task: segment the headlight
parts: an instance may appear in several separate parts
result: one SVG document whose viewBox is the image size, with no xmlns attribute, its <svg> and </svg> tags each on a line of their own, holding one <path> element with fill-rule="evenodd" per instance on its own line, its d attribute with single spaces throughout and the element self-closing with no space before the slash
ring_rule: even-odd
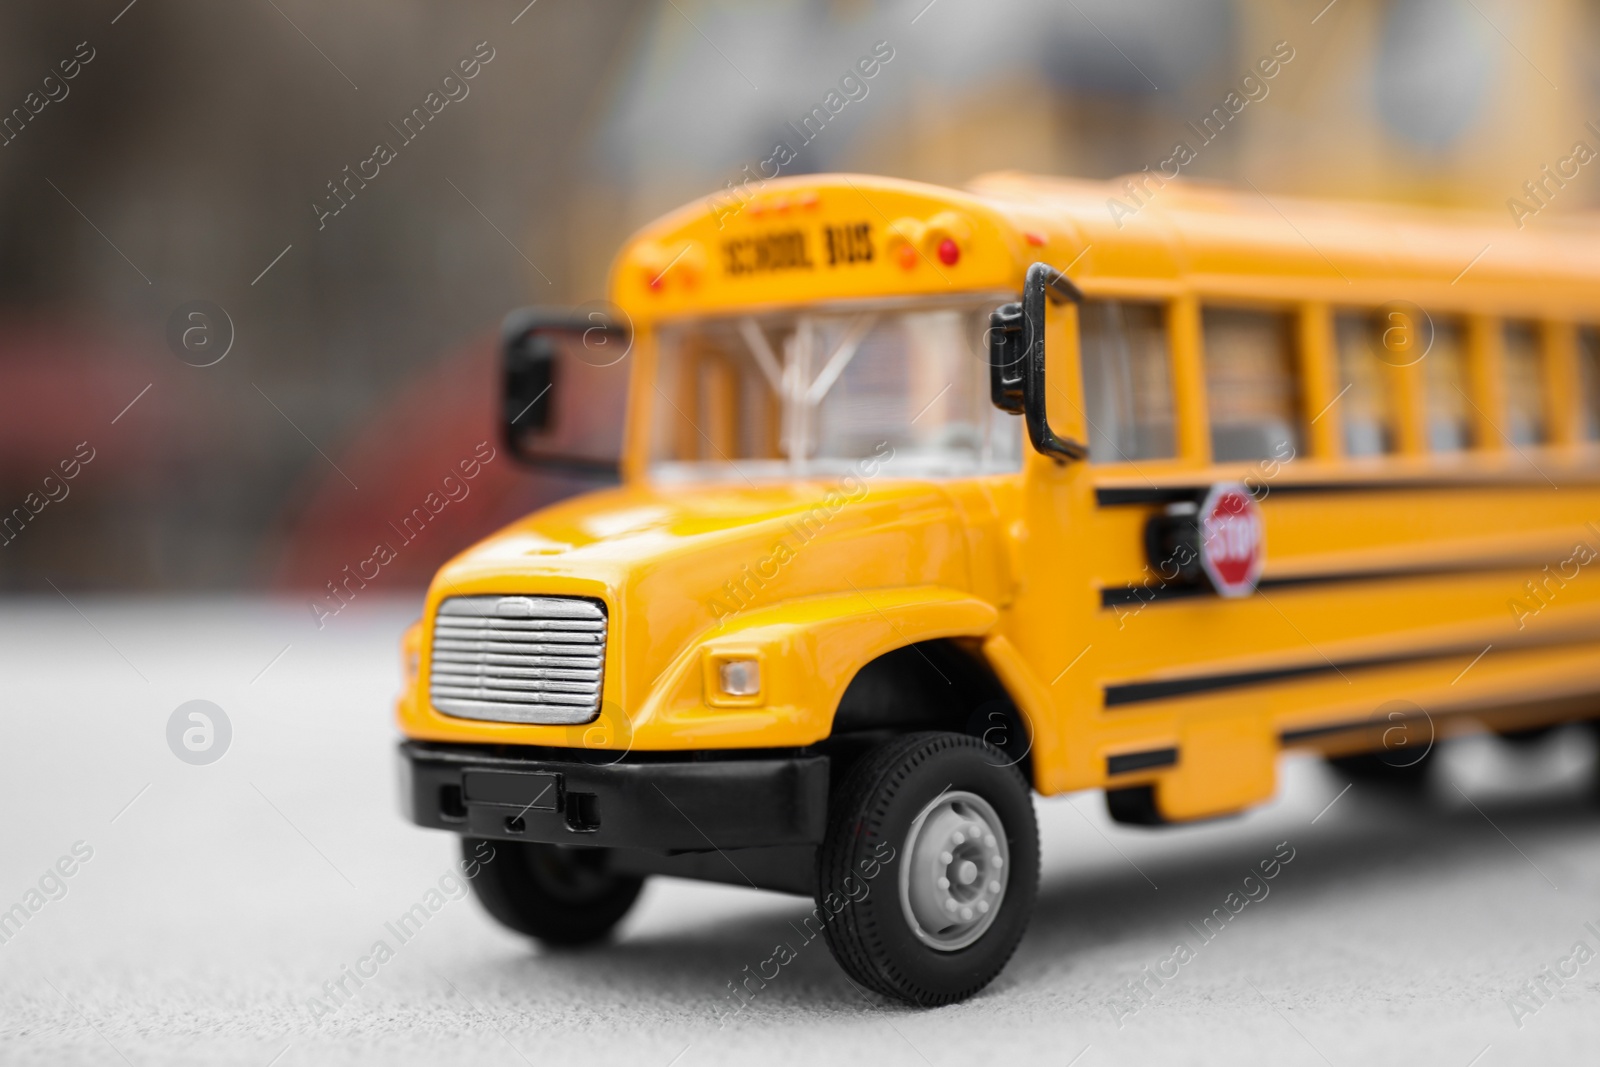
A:
<svg viewBox="0 0 1600 1067">
<path fill-rule="evenodd" d="M 721 691 L 728 696 L 745 697 L 758 695 L 761 690 L 760 663 L 754 659 L 732 659 L 721 662 L 719 669 L 719 681 Z"/>
</svg>

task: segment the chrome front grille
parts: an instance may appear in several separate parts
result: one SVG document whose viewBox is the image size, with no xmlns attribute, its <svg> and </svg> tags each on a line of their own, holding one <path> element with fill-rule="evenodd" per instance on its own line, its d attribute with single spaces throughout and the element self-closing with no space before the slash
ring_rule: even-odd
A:
<svg viewBox="0 0 1600 1067">
<path fill-rule="evenodd" d="M 434 624 L 430 670 L 430 695 L 433 706 L 444 714 L 470 719 L 533 724 L 575 724 L 591 722 L 599 712 L 607 629 L 607 614 L 597 602 L 573 597 L 491 596 L 451 597 L 440 603 Z"/>
</svg>

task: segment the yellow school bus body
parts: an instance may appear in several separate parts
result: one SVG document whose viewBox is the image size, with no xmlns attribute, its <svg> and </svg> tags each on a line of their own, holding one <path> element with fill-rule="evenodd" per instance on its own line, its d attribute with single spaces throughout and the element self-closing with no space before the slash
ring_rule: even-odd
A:
<svg viewBox="0 0 1600 1067">
<path fill-rule="evenodd" d="M 1130 215 L 1109 210 L 1110 197 L 1137 204 L 1125 185 L 992 175 L 966 193 L 875 177 L 824 175 L 774 181 L 716 209 L 696 203 L 645 228 L 618 255 L 610 298 L 631 319 L 633 368 L 621 487 L 575 498 L 525 518 L 454 559 L 431 584 L 422 621 L 406 637 L 412 670 L 398 708 L 402 731 L 419 741 L 647 750 L 798 749 L 828 737 L 841 694 L 865 663 L 914 642 L 952 638 L 987 664 L 1027 724 L 1034 787 L 1041 793 L 1151 785 L 1161 816 L 1174 821 L 1236 810 L 1273 794 L 1277 753 L 1295 745 L 1335 754 L 1378 747 L 1399 723 L 1424 740 L 1479 724 L 1513 730 L 1600 711 L 1600 584 L 1586 567 L 1560 569 L 1580 545 L 1599 546 L 1600 448 L 1581 438 L 1577 329 L 1600 322 L 1600 227 L 1586 220 L 1522 232 L 1496 219 L 1386 206 L 1267 199 L 1255 191 L 1169 184 Z M 1087 297 L 1164 301 L 1176 430 L 1176 457 L 1133 463 L 1057 462 L 1025 446 L 1020 472 L 955 480 L 877 479 L 763 588 L 760 604 L 719 621 L 717 592 L 836 487 L 826 479 L 658 488 L 646 477 L 659 326 L 677 319 L 892 297 L 1019 292 L 1028 266 L 1041 261 L 1065 272 Z M 432 617 L 443 597 L 493 593 L 599 597 L 611 615 L 601 721 L 584 728 L 483 722 L 444 716 L 428 703 Z M 1400 301 L 1464 319 L 1474 445 L 1459 455 L 1428 454 L 1419 367 L 1396 373 L 1397 452 L 1379 459 L 1347 460 L 1330 408 L 1339 396 L 1332 325 L 1337 308 L 1375 309 Z M 1212 463 L 1200 307 L 1211 303 L 1281 307 L 1293 311 L 1306 448 L 1289 463 Z M 1164 597 L 1153 587 L 1143 529 L 1172 495 L 1238 479 L 1259 492 L 1267 556 L 1259 589 L 1244 598 Z M 1539 323 L 1549 444 L 1514 448 L 1495 429 L 1504 423 L 1498 324 L 1506 315 Z M 762 234 L 869 225 L 877 255 L 847 268 L 730 275 L 727 269 Z M 1049 320 L 1050 421 L 1062 436 L 1086 439 L 1072 308 Z M 728 656 L 760 659 L 763 692 L 743 699 L 717 695 L 714 664 Z M 946 239 L 962 252 L 953 266 L 935 255 Z"/>
</svg>

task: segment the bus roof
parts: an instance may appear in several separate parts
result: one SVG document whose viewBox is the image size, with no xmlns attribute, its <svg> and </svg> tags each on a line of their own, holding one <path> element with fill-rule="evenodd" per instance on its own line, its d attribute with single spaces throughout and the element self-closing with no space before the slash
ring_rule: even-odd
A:
<svg viewBox="0 0 1600 1067">
<path fill-rule="evenodd" d="M 1064 270 L 1087 294 L 1161 297 L 1190 291 L 1208 299 L 1238 302 L 1316 300 L 1342 305 L 1375 306 L 1403 300 L 1446 311 L 1583 319 L 1600 318 L 1600 214 L 1544 214 L 1518 225 L 1506 215 L 1384 203 L 1308 199 L 1186 178 L 1166 181 L 1147 173 L 1106 181 L 1073 180 L 1007 172 L 981 176 L 964 191 L 872 175 L 820 174 L 753 182 L 672 212 L 635 234 L 613 264 L 612 293 L 619 304 L 646 318 L 863 299 L 933 298 L 955 292 L 1016 291 L 1029 264 L 1041 260 Z"/>
<path fill-rule="evenodd" d="M 1086 252 L 1071 275 L 1093 290 L 1093 280 L 1172 280 L 1199 291 L 1365 303 L 1407 299 L 1470 310 L 1578 315 L 1600 312 L 1600 214 L 1572 212 L 1526 221 L 1520 230 L 1508 212 L 1502 215 L 1401 204 L 1277 196 L 1254 187 L 1182 178 L 1165 182 L 1143 173 L 1107 181 L 1084 181 L 1006 172 L 980 176 L 969 189 L 1004 212 L 1022 211 L 1055 222 Z"/>
</svg>

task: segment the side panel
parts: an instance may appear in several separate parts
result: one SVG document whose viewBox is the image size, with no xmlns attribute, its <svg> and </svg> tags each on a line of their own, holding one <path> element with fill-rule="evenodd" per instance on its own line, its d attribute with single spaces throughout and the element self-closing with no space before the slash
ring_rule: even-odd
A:
<svg viewBox="0 0 1600 1067">
<path fill-rule="evenodd" d="M 1404 719 L 1434 738 L 1470 726 L 1469 718 L 1503 727 L 1600 714 L 1600 452 L 1593 444 L 1508 447 L 1479 427 L 1476 447 L 1451 457 L 1407 454 L 1416 433 L 1401 432 L 1397 456 L 1344 462 L 1337 436 L 1315 425 L 1298 456 L 1258 463 L 1211 464 L 1199 320 L 1192 297 L 1169 304 L 1179 457 L 1102 466 L 1029 458 L 1021 504 L 1018 593 L 989 644 L 1014 649 L 1039 695 L 1018 702 L 1047 705 L 1052 729 L 1040 731 L 1035 756 L 1040 791 L 1154 785 L 1158 808 L 1173 820 L 1220 814 L 1272 796 L 1276 753 L 1286 744 L 1343 749 L 1382 744 L 1385 728 Z M 1243 481 L 1255 488 L 1265 521 L 1266 569 L 1257 592 L 1236 601 L 1162 578 L 1147 550 L 1146 525 L 1172 505 L 1197 502 L 1218 481 Z M 1051 420 L 1062 435 L 1087 435 L 1070 317 L 1061 314 L 1050 325 Z M 1317 306 L 1299 316 L 1299 374 L 1320 381 L 1329 374 L 1328 310 Z M 1331 402 L 1326 382 L 1302 395 L 1308 424 Z M 1472 363 L 1479 378 L 1493 371 L 1492 344 L 1480 342 Z M 1477 407 L 1500 411 L 1499 391 L 1479 381 Z"/>
</svg>

